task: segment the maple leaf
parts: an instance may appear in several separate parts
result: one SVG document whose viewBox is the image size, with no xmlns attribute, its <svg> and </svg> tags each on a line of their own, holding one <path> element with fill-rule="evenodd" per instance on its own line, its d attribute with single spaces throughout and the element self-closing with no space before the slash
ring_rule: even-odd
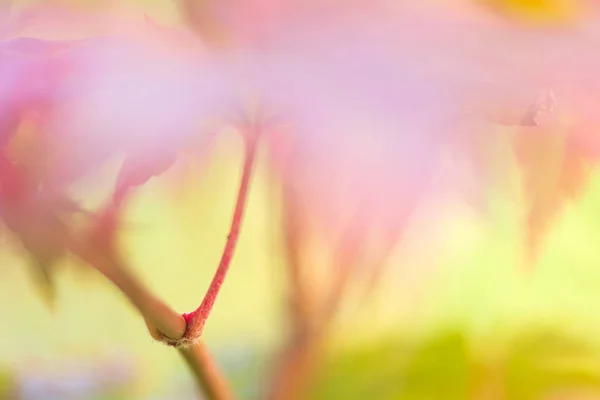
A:
<svg viewBox="0 0 600 400">
<path fill-rule="evenodd" d="M 514 137 L 514 144 L 517 157 L 522 169 L 526 209 L 526 235 L 527 257 L 530 262 L 534 261 L 538 253 L 541 239 L 568 202 L 578 199 L 585 190 L 593 163 L 589 149 L 582 145 L 584 137 L 581 128 L 581 120 L 575 125 L 561 124 L 549 117 L 557 109 L 557 103 L 552 91 L 541 93 L 520 121 L 520 127 Z"/>
<path fill-rule="evenodd" d="M 0 126 L 2 163 L 0 186 L 3 222 L 19 240 L 35 262 L 38 280 L 46 298 L 53 297 L 52 277 L 54 266 L 64 253 L 73 213 L 81 211 L 64 193 L 70 186 L 96 169 L 112 156 L 124 151 L 128 154 L 117 183 L 117 190 L 121 196 L 127 188 L 142 184 L 152 176 L 160 174 L 174 162 L 176 153 L 184 138 L 193 134 L 197 111 L 202 115 L 202 101 L 218 103 L 218 96 L 204 100 L 201 90 L 208 88 L 196 86 L 205 78 L 195 79 L 189 73 L 195 70 L 194 60 L 181 52 L 175 58 L 172 48 L 162 51 L 153 46 L 161 40 L 155 36 L 145 41 L 139 38 L 106 36 L 74 41 L 49 41 L 32 38 L 18 38 L 0 42 Z M 140 74 L 141 69 L 150 73 Z"/>
<path fill-rule="evenodd" d="M 3 156 L 0 156 L 0 216 L 3 223 L 15 236 L 32 258 L 34 276 L 40 290 L 48 304 L 52 305 L 55 295 L 53 276 L 54 267 L 64 255 L 66 250 L 66 242 L 69 226 L 68 221 L 76 212 L 81 211 L 77 204 L 62 193 L 52 193 L 42 188 L 21 169 Z"/>
<path fill-rule="evenodd" d="M 156 157 L 149 157 L 147 153 L 137 154 L 129 154 L 123 163 L 118 175 L 113 198 L 116 204 L 122 202 L 129 191 L 133 188 L 144 184 L 153 177 L 160 175 L 169 169 L 177 161 L 177 151 L 175 148 L 172 152 L 163 151 Z"/>
<path fill-rule="evenodd" d="M 447 15 L 408 5 L 377 4 L 342 7 L 334 1 L 321 8 L 319 3 L 257 1 L 183 3 L 198 30 L 203 20 L 215 21 L 216 29 L 233 39 L 233 45 L 216 48 L 183 39 L 147 20 L 149 31 L 92 38 L 61 44 L 19 38 L 0 49 L 19 63 L 0 63 L 23 87 L 14 86 L 11 79 L 0 80 L 0 114 L 21 116 L 32 109 L 39 114 L 34 142 L 47 144 L 53 157 L 42 180 L 58 192 L 97 168 L 114 154 L 126 154 L 114 191 L 118 203 L 129 190 L 166 171 L 174 162 L 180 149 L 200 132 L 198 126 L 207 120 L 232 121 L 231 114 L 238 110 L 249 120 L 259 119 L 248 109 L 265 109 L 289 126 L 284 145 L 272 146 L 274 166 L 306 206 L 307 213 L 325 235 L 339 235 L 357 208 L 368 214 L 358 224 L 362 242 L 383 231 L 397 240 L 411 214 L 429 193 L 432 177 L 449 151 L 476 169 L 486 161 L 478 149 L 485 148 L 486 136 L 459 132 L 470 124 L 474 109 L 484 102 L 495 106 L 503 93 L 511 103 L 554 84 L 584 87 L 595 79 L 600 62 L 593 54 L 600 37 L 589 25 L 567 31 L 533 30 L 491 21 L 481 14 Z M 558 190 L 555 183 L 540 178 L 541 170 L 551 166 L 562 174 L 563 152 L 554 148 L 553 133 L 543 138 L 548 160 L 536 156 L 531 137 L 515 144 L 521 154 L 532 206 L 531 225 L 543 226 L 554 205 L 541 194 Z M 520 110 L 517 125 L 540 125 L 543 117 L 538 110 Z M 258 19 L 248 18 L 239 8 L 226 6 L 239 3 L 252 11 L 266 12 Z M 13 121 L 2 122 L 3 133 L 14 131 Z M 485 186 L 484 177 L 477 174 L 476 188 Z M 450 187 L 461 184 L 449 173 Z M 274 141 L 279 133 L 268 133 L 265 140 Z M 574 72 L 577 66 L 586 66 L 582 73 Z M 569 174 L 580 167 L 568 167 Z M 579 165 L 575 157 L 569 164 Z"/>
</svg>

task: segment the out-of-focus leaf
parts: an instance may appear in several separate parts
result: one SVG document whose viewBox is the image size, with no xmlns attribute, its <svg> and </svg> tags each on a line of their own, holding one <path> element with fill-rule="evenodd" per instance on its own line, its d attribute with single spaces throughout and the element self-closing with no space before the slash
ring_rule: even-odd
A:
<svg viewBox="0 0 600 400">
<path fill-rule="evenodd" d="M 600 348 L 582 335 L 569 334 L 558 328 L 532 326 L 526 330 L 518 332 L 511 341 L 497 340 L 475 347 L 462 330 L 440 331 L 433 336 L 414 342 L 401 337 L 382 341 L 378 344 L 337 353 L 324 368 L 324 372 L 314 390 L 314 399 L 328 399 L 333 398 L 387 400 L 397 399 L 416 400 L 451 399 L 459 400 L 472 399 L 540 400 L 559 393 L 595 393 L 600 396 Z"/>
<path fill-rule="evenodd" d="M 0 177 L 0 215 L 3 223 L 18 240 L 31 258 L 31 270 L 35 283 L 47 304 L 52 306 L 55 298 L 54 275 L 55 266 L 65 253 L 65 242 L 68 231 L 68 219 L 82 209 L 62 191 L 62 187 L 54 187 L 51 180 L 48 180 L 47 171 L 51 166 L 51 154 L 48 154 L 44 141 L 39 139 L 39 131 L 33 126 L 28 125 L 26 116 L 20 116 L 19 123 L 10 135 L 8 142 L 1 148 Z"/>
<path fill-rule="evenodd" d="M 137 186 L 145 184 L 148 180 L 163 173 L 173 165 L 177 158 L 177 150 L 171 152 L 163 151 L 157 156 L 150 154 L 129 154 L 125 160 L 119 172 L 115 189 L 114 198 L 115 202 L 120 202 L 129 190 Z"/>
<path fill-rule="evenodd" d="M 559 131 L 546 128 L 537 129 L 535 128 L 515 135 L 515 150 L 522 169 L 526 210 L 526 239 L 527 252 L 534 258 L 538 251 L 540 237 L 548 230 L 550 223 L 554 220 L 564 203 L 564 195 L 561 181 L 564 170 L 565 144 L 565 133 Z"/>
<path fill-rule="evenodd" d="M 402 392 L 405 384 L 403 377 L 403 369 L 410 351 L 410 345 L 401 338 L 397 338 L 393 340 L 388 340 L 358 348 L 348 349 L 332 355 L 324 367 L 321 375 L 311 394 L 311 398 L 316 400 L 321 399 L 343 398 L 348 400 L 369 398 L 374 399 L 397 399 Z"/>
<path fill-rule="evenodd" d="M 544 235 L 568 202 L 578 199 L 583 193 L 587 185 L 594 162 L 580 148 L 574 140 L 572 130 L 559 126 L 523 130 L 515 136 L 515 149 L 522 168 L 526 206 L 526 244 L 529 255 L 534 258 L 539 251 L 540 241 Z"/>
<path fill-rule="evenodd" d="M 478 0 L 481 2 L 492 7 L 498 12 L 502 13 L 508 17 L 530 23 L 539 23 L 552 24 L 570 22 L 576 21 L 578 17 L 581 17 L 587 5 L 585 1 L 579 0 Z"/>
<path fill-rule="evenodd" d="M 468 352 L 467 343 L 463 335 L 458 330 L 441 334 L 418 344 L 416 348 L 406 338 L 398 337 L 391 340 L 385 340 L 379 344 L 342 353 L 334 357 L 324 369 L 324 374 L 315 389 L 314 399 L 329 399 L 333 398 L 386 400 L 397 399 L 425 400 L 432 399 L 452 399 L 461 400 L 466 398 L 468 373 Z"/>
<path fill-rule="evenodd" d="M 519 112 L 519 107 L 505 105 L 494 110 L 486 110 L 485 117 L 492 122 L 502 125 L 517 127 L 512 142 L 523 176 L 523 184 L 526 206 L 526 220 L 525 229 L 527 258 L 530 262 L 537 256 L 541 239 L 567 203 L 578 198 L 585 190 L 593 164 L 597 161 L 600 138 L 597 133 L 595 118 L 587 116 L 580 108 L 573 111 L 574 119 L 566 123 L 557 120 L 557 101 L 552 91 L 542 91 L 526 110 Z M 590 107 L 585 101 L 577 104 L 584 107 Z"/>
<path fill-rule="evenodd" d="M 77 208 L 75 204 L 67 200 L 46 198 L 41 194 L 37 194 L 30 197 L 22 199 L 20 205 L 2 200 L 2 219 L 5 226 L 9 228 L 32 258 L 32 271 L 36 282 L 45 300 L 52 306 L 55 294 L 53 274 L 55 266 L 65 253 L 68 230 L 67 220 Z"/>
<path fill-rule="evenodd" d="M 589 65 L 599 65 L 599 59 L 583 48 L 597 40 L 591 28 L 583 25 L 572 30 L 530 29 L 484 19 L 485 15 L 475 15 L 473 20 L 445 19 L 434 11 L 420 12 L 400 7 L 383 16 L 375 12 L 369 15 L 369 21 L 340 17 L 334 25 L 321 26 L 319 19 L 284 32 L 267 59 L 269 67 L 259 73 L 267 108 L 276 109 L 289 125 L 287 132 L 276 139 L 275 168 L 282 171 L 281 177 L 290 183 L 307 213 L 307 219 L 315 222 L 319 236 L 338 235 L 357 203 L 364 202 L 370 213 L 367 226 L 362 229 L 366 241 L 382 232 L 399 238 L 413 210 L 430 198 L 432 177 L 439 171 L 441 161 L 449 153 L 475 171 L 470 185 L 449 173 L 444 184 L 452 188 L 467 186 L 469 201 L 480 204 L 483 190 L 488 184 L 485 168 L 489 165 L 489 132 L 478 126 L 471 136 L 462 131 L 478 123 L 488 110 L 479 115 L 480 107 L 509 112 L 498 119 L 508 124 L 532 126 L 546 121 L 549 95 L 541 97 L 539 108 L 528 110 L 530 99 L 551 85 L 576 86 L 594 82 Z M 539 136 L 539 143 L 519 144 L 521 153 L 529 153 L 532 158 L 525 167 L 528 207 L 531 242 L 547 227 L 547 216 L 555 213 L 556 186 L 562 166 L 562 153 L 557 150 L 553 132 L 545 135 L 540 128 L 538 133 L 525 132 L 523 141 L 528 142 Z M 574 72 L 577 65 L 585 69 L 579 74 Z M 421 38 L 417 45 L 413 37 Z"/>
<path fill-rule="evenodd" d="M 54 267 L 65 251 L 65 241 L 72 224 L 73 213 L 79 211 L 65 194 L 72 184 L 93 173 L 112 157 L 125 153 L 126 158 L 116 184 L 116 196 L 122 196 L 128 189 L 162 173 L 174 163 L 178 151 L 186 140 L 196 134 L 198 122 L 221 116 L 230 107 L 229 86 L 221 77 L 221 72 L 190 38 L 148 23 L 145 28 L 128 34 L 102 36 L 79 40 L 51 41 L 33 38 L 14 38 L 0 42 L 0 148 L 3 163 L 0 167 L 0 202 L 3 222 L 33 258 L 37 282 L 47 298 L 52 299 Z M 116 217 L 112 215 L 100 215 L 101 227 L 96 230 L 106 240 L 115 229 Z"/>
<path fill-rule="evenodd" d="M 557 329 L 551 330 L 539 329 L 521 333 L 512 343 L 506 362 L 506 392 L 507 398 L 514 399 L 533 400 L 564 391 L 592 390 L 600 397 L 600 354 L 598 347 L 587 341 L 583 335 L 579 337 L 564 333 Z"/>
<path fill-rule="evenodd" d="M 426 341 L 415 353 L 411 354 L 411 359 L 404 372 L 405 385 L 404 394 L 405 398 L 423 399 L 438 398 L 453 399 L 457 400 L 467 398 L 469 387 L 469 369 L 470 355 L 468 342 L 464 334 L 459 331 L 452 331 L 445 333 L 441 333 L 430 341 Z"/>
</svg>

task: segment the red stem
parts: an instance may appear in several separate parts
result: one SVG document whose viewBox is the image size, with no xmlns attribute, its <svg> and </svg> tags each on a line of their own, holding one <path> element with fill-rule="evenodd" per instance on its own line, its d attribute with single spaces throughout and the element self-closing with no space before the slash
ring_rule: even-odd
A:
<svg viewBox="0 0 600 400">
<path fill-rule="evenodd" d="M 192 312 L 183 315 L 187 322 L 187 326 L 186 337 L 192 340 L 200 337 L 206 321 L 213 307 L 229 269 L 235 250 L 237 243 L 246 206 L 252 172 L 255 159 L 257 143 L 255 135 L 250 135 L 246 141 L 246 151 L 241 180 L 238 193 L 229 233 L 220 262 L 213 278 L 200 306 Z"/>
</svg>

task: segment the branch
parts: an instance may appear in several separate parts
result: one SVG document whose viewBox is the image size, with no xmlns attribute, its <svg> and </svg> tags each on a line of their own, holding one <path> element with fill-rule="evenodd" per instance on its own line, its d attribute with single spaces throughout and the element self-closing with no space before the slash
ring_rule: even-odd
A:
<svg viewBox="0 0 600 400">
<path fill-rule="evenodd" d="M 186 322 L 184 318 L 155 296 L 142 282 L 138 280 L 125 264 L 118 257 L 110 256 L 110 252 L 103 252 L 93 251 L 72 240 L 69 247 L 73 254 L 89 264 L 103 275 L 123 293 L 140 313 L 146 322 L 149 331 L 154 338 L 158 340 L 176 342 L 184 336 L 186 329 Z M 225 400 L 234 398 L 227 384 L 226 378 L 222 374 L 210 356 L 203 342 L 198 341 L 194 346 L 178 349 L 193 374 L 205 398 L 213 400 Z"/>
<path fill-rule="evenodd" d="M 199 341 L 191 346 L 178 349 L 183 358 L 199 384 L 202 393 L 206 399 L 221 400 L 233 399 L 234 395 L 228 385 L 227 380 L 219 368 L 215 363 L 203 341 Z"/>
<path fill-rule="evenodd" d="M 294 338 L 286 347 L 281 354 L 265 398 L 269 400 L 301 400 L 307 398 L 308 390 L 311 382 L 318 370 L 318 363 L 322 358 L 326 341 L 325 335 L 314 336 L 314 335 Z"/>
<path fill-rule="evenodd" d="M 257 133 L 254 128 L 246 139 L 246 144 L 245 157 L 238 194 L 229 232 L 222 256 L 212 281 L 199 307 L 191 313 L 182 315 L 187 322 L 187 331 L 185 332 L 184 341 L 192 343 L 200 337 L 207 319 L 208 318 L 225 279 L 235 251 L 245 211 L 252 173 L 255 161 L 257 142 Z"/>
<path fill-rule="evenodd" d="M 313 297 L 310 292 L 306 274 L 302 267 L 302 245 L 307 235 L 305 223 L 305 218 L 301 215 L 300 206 L 295 196 L 291 193 L 289 188 L 284 188 L 284 199 L 283 220 L 286 228 L 284 231 L 284 245 L 287 257 L 287 276 L 289 284 L 289 298 L 290 316 L 292 320 L 292 328 L 296 336 L 304 336 L 313 330 L 313 321 L 315 302 Z"/>
<path fill-rule="evenodd" d="M 335 316 L 354 276 L 362 248 L 361 244 L 364 240 L 367 214 L 363 204 L 356 210 L 335 249 L 332 281 L 321 299 L 311 299 L 306 293 L 305 281 L 300 278 L 303 266 L 299 258 L 299 245 L 300 238 L 297 222 L 301 220 L 296 209 L 297 205 L 293 196 L 287 196 L 285 205 L 288 212 L 283 216 L 287 234 L 286 246 L 288 254 L 289 276 L 292 292 L 292 298 L 296 300 L 292 305 L 292 314 L 297 320 L 289 342 L 281 354 L 266 397 L 270 400 L 288 400 L 305 398 L 310 385 L 314 379 L 325 352 L 325 348 Z M 308 306 L 310 300 L 312 300 L 314 310 L 309 314 L 298 314 L 298 306 Z"/>
<path fill-rule="evenodd" d="M 242 176 L 230 229 L 221 260 L 207 292 L 200 306 L 192 313 L 180 315 L 159 299 L 137 279 L 114 250 L 114 245 L 111 241 L 113 237 L 115 218 L 115 213 L 120 207 L 110 208 L 86 242 L 82 244 L 73 238 L 69 238 L 67 246 L 72 253 L 96 269 L 122 291 L 143 317 L 150 333 L 153 338 L 166 344 L 177 348 L 196 378 L 204 394 L 208 399 L 219 400 L 233 399 L 233 396 L 224 377 L 210 356 L 204 343 L 200 341 L 203 328 L 217 297 L 228 271 L 237 243 L 247 201 L 249 187 L 256 154 L 258 131 L 254 125 L 246 137 L 245 159 L 242 172 Z"/>
<path fill-rule="evenodd" d="M 332 270 L 333 274 L 331 283 L 326 292 L 320 311 L 320 323 L 324 325 L 330 324 L 334 318 L 346 293 L 348 292 L 351 281 L 355 274 L 359 263 L 367 231 L 368 205 L 361 203 L 352 216 L 339 241 L 334 254 L 334 262 L 332 266 Z"/>
<path fill-rule="evenodd" d="M 186 323 L 184 318 L 159 299 L 137 279 L 121 259 L 113 255 L 110 251 L 102 252 L 84 247 L 76 242 L 69 243 L 70 251 L 81 259 L 86 262 L 103 275 L 121 291 L 141 314 L 145 320 L 151 332 L 158 331 L 169 338 L 178 339 L 184 335 L 186 328 Z"/>
</svg>

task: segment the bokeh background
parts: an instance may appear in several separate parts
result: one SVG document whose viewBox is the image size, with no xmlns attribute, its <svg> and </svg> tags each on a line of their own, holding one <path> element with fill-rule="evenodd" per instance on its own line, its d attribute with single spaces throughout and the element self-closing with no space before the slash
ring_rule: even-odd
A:
<svg viewBox="0 0 600 400">
<path fill-rule="evenodd" d="M 479 399 L 600 399 L 600 315 L 595 304 L 600 304 L 600 256 L 595 239 L 600 236 L 600 179 L 594 175 L 580 200 L 566 207 L 546 237 L 535 267 L 523 262 L 522 202 L 518 201 L 521 183 L 514 159 L 502 156 L 500 189 L 491 193 L 486 218 L 464 205 L 444 199 L 445 207 L 435 207 L 435 215 L 425 206 L 387 266 L 384 278 L 373 296 L 364 301 L 358 292 L 347 300 L 330 341 L 326 368 L 309 397 L 316 399 Z M 139 315 L 115 288 L 96 273 L 72 261 L 62 264 L 57 277 L 58 296 L 51 309 L 41 300 L 32 281 L 27 256 L 4 234 L 0 258 L 0 398 L 17 386 L 22 399 L 194 399 L 194 382 L 176 351 L 151 340 Z M 207 287 L 224 245 L 239 176 L 240 145 L 233 134 L 218 138 L 210 157 L 172 180 L 168 174 L 147 184 L 128 208 L 122 233 L 124 246 L 137 274 L 177 311 L 194 310 Z M 239 245 L 228 277 L 203 336 L 242 400 L 258 398 L 271 373 L 272 360 L 286 336 L 285 259 L 280 242 L 279 209 L 270 178 L 261 161 L 254 182 Z M 167 25 L 178 17 L 174 5 L 161 1 L 125 1 L 108 5 L 89 0 L 85 7 L 115 7 L 142 12 Z M 552 16 L 564 8 L 561 2 L 515 2 L 507 6 Z M 109 178 L 106 184 L 82 188 L 91 204 L 109 192 Z"/>
</svg>

